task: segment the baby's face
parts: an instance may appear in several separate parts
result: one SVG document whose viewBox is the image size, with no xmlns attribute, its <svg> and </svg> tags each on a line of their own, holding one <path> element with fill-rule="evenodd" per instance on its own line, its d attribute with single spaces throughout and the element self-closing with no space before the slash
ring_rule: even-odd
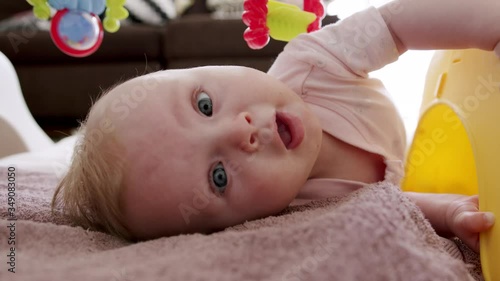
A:
<svg viewBox="0 0 500 281">
<path fill-rule="evenodd" d="M 307 179 L 318 155 L 322 135 L 319 122 L 299 97 L 282 83 L 264 73 L 248 68 L 222 66 L 158 72 L 130 80 L 111 91 L 103 100 L 105 110 L 103 114 L 117 124 L 117 136 L 126 147 L 125 158 L 128 164 L 125 176 L 126 187 L 121 199 L 127 226 L 133 234 L 141 238 L 151 238 L 182 233 L 213 231 L 254 219 L 277 213 L 288 205 L 294 198 Z"/>
</svg>

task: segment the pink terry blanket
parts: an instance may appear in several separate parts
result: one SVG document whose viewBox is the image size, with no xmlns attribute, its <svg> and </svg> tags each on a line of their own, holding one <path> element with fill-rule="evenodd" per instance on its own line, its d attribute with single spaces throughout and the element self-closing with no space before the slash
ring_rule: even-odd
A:
<svg viewBox="0 0 500 281">
<path fill-rule="evenodd" d="M 370 185 L 345 197 L 312 202 L 306 205 L 289 208 L 279 215 L 245 223 L 210 235 L 183 235 L 132 244 L 103 233 L 95 232 L 72 226 L 63 217 L 51 215 L 49 204 L 57 180 L 53 175 L 17 172 L 15 179 L 15 189 L 8 189 L 7 168 L 1 167 L 0 179 L 0 280 L 93 280 L 122 281 L 145 280 L 372 280 L 468 280 L 481 279 L 478 257 L 459 242 L 441 239 L 435 233 L 416 206 L 407 199 L 395 186 L 385 183 Z"/>
</svg>

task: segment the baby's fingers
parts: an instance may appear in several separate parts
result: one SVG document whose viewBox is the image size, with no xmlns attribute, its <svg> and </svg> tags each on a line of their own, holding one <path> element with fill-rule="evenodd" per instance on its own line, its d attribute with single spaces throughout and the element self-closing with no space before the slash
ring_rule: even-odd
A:
<svg viewBox="0 0 500 281">
<path fill-rule="evenodd" d="M 494 224 L 495 218 L 493 213 L 487 212 L 461 212 L 455 219 L 455 223 L 458 228 L 473 233 L 477 233 L 482 232 L 487 230 Z"/>
</svg>

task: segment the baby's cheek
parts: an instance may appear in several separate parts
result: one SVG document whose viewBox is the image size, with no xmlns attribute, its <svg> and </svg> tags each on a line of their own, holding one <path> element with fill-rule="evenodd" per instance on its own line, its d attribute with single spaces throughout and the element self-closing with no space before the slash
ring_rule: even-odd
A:
<svg viewBox="0 0 500 281">
<path fill-rule="evenodd" d="M 272 180 L 261 184 L 258 189 L 259 190 L 255 196 L 255 200 L 261 204 L 271 209 L 279 211 L 286 206 L 295 198 L 296 194 L 294 194 L 293 190 L 299 190 L 295 185 L 300 184 L 298 183 L 290 182 L 286 180 L 279 180 L 279 177 L 276 177 Z"/>
</svg>

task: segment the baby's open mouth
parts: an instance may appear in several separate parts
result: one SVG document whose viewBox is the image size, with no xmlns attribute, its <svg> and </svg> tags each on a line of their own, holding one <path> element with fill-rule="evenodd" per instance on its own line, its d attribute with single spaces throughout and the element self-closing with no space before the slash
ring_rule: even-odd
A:
<svg viewBox="0 0 500 281">
<path fill-rule="evenodd" d="M 292 140 L 292 138 L 289 126 L 277 115 L 276 114 L 276 119 L 277 129 L 280 137 L 286 148 L 288 149 L 290 144 Z"/>
<path fill-rule="evenodd" d="M 277 130 L 280 138 L 287 150 L 291 150 L 297 148 L 302 142 L 305 136 L 305 132 L 303 124 L 301 119 L 296 115 L 285 112 L 276 112 L 276 120 Z"/>
</svg>

